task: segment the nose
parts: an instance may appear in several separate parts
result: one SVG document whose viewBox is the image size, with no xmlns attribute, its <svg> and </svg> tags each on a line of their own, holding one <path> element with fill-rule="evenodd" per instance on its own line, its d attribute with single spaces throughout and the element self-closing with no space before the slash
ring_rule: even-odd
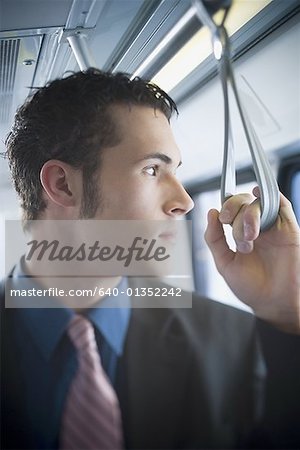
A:
<svg viewBox="0 0 300 450">
<path fill-rule="evenodd" d="M 192 199 L 186 191 L 181 183 L 176 177 L 172 177 L 172 182 L 168 184 L 167 189 L 167 199 L 164 204 L 164 212 L 170 216 L 175 217 L 185 215 L 194 208 L 194 203 Z"/>
</svg>

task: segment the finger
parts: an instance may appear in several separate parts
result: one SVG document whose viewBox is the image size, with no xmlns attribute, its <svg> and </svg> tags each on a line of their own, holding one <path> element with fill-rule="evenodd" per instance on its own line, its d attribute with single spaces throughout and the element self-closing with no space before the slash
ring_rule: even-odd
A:
<svg viewBox="0 0 300 450">
<path fill-rule="evenodd" d="M 260 209 L 259 200 L 256 200 L 249 205 L 245 205 L 241 208 L 232 225 L 232 231 L 233 237 L 236 243 L 237 250 L 242 253 L 249 253 L 253 250 L 254 244 L 254 240 L 259 236 L 260 226 Z"/>
<path fill-rule="evenodd" d="M 244 239 L 247 241 L 253 241 L 259 236 L 260 230 L 260 222 L 261 212 L 260 201 L 261 200 L 257 199 L 249 205 L 245 207 L 244 211 L 243 220 L 243 229 Z"/>
<path fill-rule="evenodd" d="M 291 203 L 281 192 L 280 194 L 280 203 L 279 216 L 282 223 L 282 224 L 286 224 L 291 225 L 296 229 L 299 230 L 299 226 Z"/>
<path fill-rule="evenodd" d="M 259 186 L 255 186 L 252 191 L 253 194 L 256 198 L 260 198 L 261 197 L 260 192 Z"/>
<path fill-rule="evenodd" d="M 238 194 L 231 197 L 225 201 L 220 212 L 219 219 L 223 224 L 230 224 L 232 223 L 239 212 L 243 205 L 251 203 L 253 201 L 253 197 L 251 194 L 245 193 L 243 194 Z"/>
<path fill-rule="evenodd" d="M 232 224 L 232 235 L 234 240 L 236 244 L 236 249 L 241 253 L 250 253 L 253 249 L 253 242 L 250 240 L 246 240 L 244 234 L 244 212 L 246 207 L 245 206 L 240 209 L 240 210 Z"/>
<path fill-rule="evenodd" d="M 213 209 L 208 212 L 207 220 L 208 218 L 208 223 L 207 228 L 205 234 L 205 239 L 208 246 L 213 255 L 216 266 L 219 272 L 222 273 L 224 269 L 233 259 L 235 255 L 233 251 L 231 251 L 226 241 L 224 233 L 223 227 L 219 220 L 219 214 L 217 210 Z"/>
<path fill-rule="evenodd" d="M 220 221 L 223 223 L 230 223 L 232 226 L 233 237 L 236 243 L 237 250 L 242 253 L 250 253 L 253 249 L 253 241 L 259 236 L 260 220 L 260 213 L 259 200 L 253 201 L 254 197 L 250 194 L 244 193 L 245 194 L 240 194 L 230 197 L 224 204 L 220 214 Z"/>
</svg>

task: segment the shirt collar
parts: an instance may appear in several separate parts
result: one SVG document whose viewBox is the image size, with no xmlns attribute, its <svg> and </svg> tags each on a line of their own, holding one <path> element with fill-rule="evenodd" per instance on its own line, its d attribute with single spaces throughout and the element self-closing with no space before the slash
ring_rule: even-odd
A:
<svg viewBox="0 0 300 450">
<path fill-rule="evenodd" d="M 49 359 L 66 330 L 68 324 L 75 313 L 72 309 L 62 307 L 54 308 L 40 308 L 18 308 L 20 318 L 28 329 L 34 341 L 45 358 Z M 129 323 L 131 312 L 130 305 L 131 307 L 130 297 L 124 294 L 119 294 L 119 296 L 108 296 L 102 300 L 98 307 L 92 308 L 86 311 L 85 316 L 91 320 L 95 326 L 101 333 L 115 353 L 119 356 L 122 354 Z M 21 262 L 19 262 L 14 269 L 12 276 L 13 289 L 31 289 L 36 286 L 36 282 L 31 278 L 26 276 L 22 268 Z M 119 292 L 126 292 L 127 286 L 127 279 L 123 278 L 117 287 Z M 50 298 L 44 303 L 56 301 Z"/>
<path fill-rule="evenodd" d="M 130 307 L 131 305 L 130 298 L 125 294 L 120 294 L 117 296 L 108 296 L 101 301 L 100 307 L 87 310 L 86 316 L 92 321 L 119 357 L 122 354 L 124 346 L 125 339 L 127 332 L 131 311 Z M 117 287 L 119 293 L 122 292 L 127 293 L 128 283 L 127 278 L 123 278 Z"/>
</svg>

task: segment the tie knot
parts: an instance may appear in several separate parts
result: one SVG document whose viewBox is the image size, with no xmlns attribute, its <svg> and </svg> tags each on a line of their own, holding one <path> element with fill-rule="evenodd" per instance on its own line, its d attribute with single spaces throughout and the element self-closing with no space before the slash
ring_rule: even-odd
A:
<svg viewBox="0 0 300 450">
<path fill-rule="evenodd" d="M 79 315 L 75 315 L 71 320 L 68 326 L 68 333 L 72 342 L 79 353 L 84 353 L 90 351 L 96 350 L 97 348 L 95 337 L 94 329 L 90 321 L 83 317 Z"/>
</svg>

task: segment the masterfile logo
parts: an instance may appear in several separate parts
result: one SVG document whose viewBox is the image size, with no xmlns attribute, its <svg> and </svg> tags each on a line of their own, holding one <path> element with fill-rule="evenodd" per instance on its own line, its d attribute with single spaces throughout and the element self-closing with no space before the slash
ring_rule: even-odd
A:
<svg viewBox="0 0 300 450">
<path fill-rule="evenodd" d="M 37 261 L 44 259 L 51 261 L 112 261 L 114 260 L 123 262 L 124 267 L 128 267 L 133 261 L 149 261 L 154 260 L 158 262 L 163 261 L 171 257 L 167 252 L 166 247 L 157 244 L 157 239 L 148 240 L 141 237 L 136 237 L 128 247 L 124 247 L 117 245 L 113 248 L 106 245 L 102 246 L 99 240 L 95 241 L 91 246 L 86 243 L 82 243 L 77 247 L 67 246 L 61 245 L 60 240 L 54 240 L 50 242 L 46 240 L 39 241 L 35 240 L 30 241 L 26 244 L 31 248 L 25 257 L 26 261 L 31 261 L 31 259 L 36 257 Z"/>
<path fill-rule="evenodd" d="M 176 304 L 187 307 L 187 302 L 180 289 L 162 287 L 157 283 L 160 278 L 169 279 L 172 286 L 178 286 L 176 280 L 191 279 L 190 267 L 182 256 L 186 251 L 188 241 L 191 237 L 191 225 L 189 221 L 114 221 L 82 220 L 56 221 L 39 220 L 31 222 L 24 232 L 19 221 L 6 221 L 6 271 L 19 261 L 25 276 L 23 280 L 11 278 L 8 288 L 10 295 L 9 307 L 59 307 L 63 305 L 73 307 L 91 307 L 97 298 L 112 297 L 134 297 L 139 299 L 138 307 L 159 307 L 163 304 L 174 307 Z M 121 289 L 116 285 L 125 277 L 140 279 L 138 286 Z"/>
<path fill-rule="evenodd" d="M 28 231 L 23 232 L 19 221 L 6 221 L 6 269 L 16 263 L 20 256 L 24 255 L 26 263 L 34 276 L 155 276 L 189 276 L 186 266 L 183 262 L 182 255 L 185 251 L 187 234 L 191 238 L 190 221 L 146 221 L 128 220 L 124 221 L 96 220 L 37 220 L 29 222 Z M 22 246 L 20 255 L 20 241 Z"/>
</svg>

